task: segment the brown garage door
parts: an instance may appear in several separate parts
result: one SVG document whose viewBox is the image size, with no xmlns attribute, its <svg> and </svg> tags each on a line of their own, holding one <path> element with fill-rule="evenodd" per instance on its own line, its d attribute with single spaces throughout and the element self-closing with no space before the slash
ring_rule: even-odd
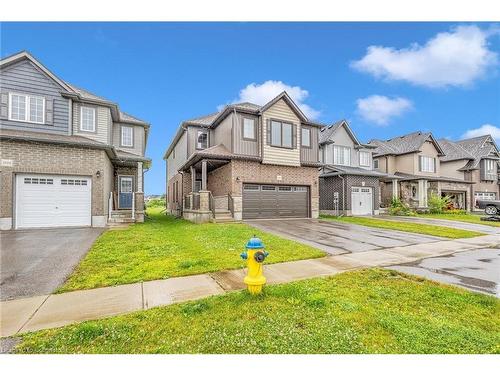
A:
<svg viewBox="0 0 500 375">
<path fill-rule="evenodd" d="M 309 188 L 304 186 L 271 185 L 249 184 L 243 184 L 243 219 L 287 218 L 296 218 L 309 217 Z"/>
</svg>

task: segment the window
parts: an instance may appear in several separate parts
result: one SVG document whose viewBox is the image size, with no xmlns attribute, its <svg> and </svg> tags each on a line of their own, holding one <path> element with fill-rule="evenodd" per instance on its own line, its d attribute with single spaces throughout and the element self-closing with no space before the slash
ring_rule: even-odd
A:
<svg viewBox="0 0 500 375">
<path fill-rule="evenodd" d="M 80 130 L 84 131 L 95 132 L 95 108 L 85 107 L 81 107 Z"/>
<path fill-rule="evenodd" d="M 347 165 L 347 166 L 351 165 L 351 147 L 333 145 L 333 153 L 334 155 L 333 164 L 338 165 Z"/>
<path fill-rule="evenodd" d="M 497 171 L 496 170 L 496 161 L 491 159 L 484 159 L 484 180 L 495 180 Z"/>
<path fill-rule="evenodd" d="M 307 128 L 302 128 L 301 131 L 301 144 L 303 147 L 307 147 L 310 148 L 311 146 L 311 129 Z"/>
<path fill-rule="evenodd" d="M 366 167 L 370 167 L 371 165 L 371 156 L 369 152 L 361 151 L 359 153 L 359 162 L 360 166 Z"/>
<path fill-rule="evenodd" d="M 378 169 L 379 167 L 379 160 L 375 160 L 374 159 L 373 164 L 374 169 Z"/>
<path fill-rule="evenodd" d="M 122 126 L 121 129 L 121 146 L 132 147 L 133 147 L 133 128 L 129 126 Z"/>
<path fill-rule="evenodd" d="M 203 131 L 198 131 L 197 134 L 197 143 L 196 148 L 199 149 L 206 149 L 208 146 L 208 133 Z"/>
<path fill-rule="evenodd" d="M 9 120 L 37 123 L 43 124 L 45 121 L 45 98 L 37 96 L 24 95 L 10 93 L 9 98 L 10 107 L 9 114 Z"/>
<path fill-rule="evenodd" d="M 243 139 L 250 140 L 256 140 L 255 121 L 255 119 L 247 118 L 243 118 Z"/>
<path fill-rule="evenodd" d="M 425 156 L 421 156 L 419 157 L 420 163 L 420 171 L 423 172 L 427 172 L 434 173 L 435 171 L 435 158 Z"/>
<path fill-rule="evenodd" d="M 475 192 L 474 196 L 476 201 L 479 200 L 495 200 L 496 198 L 496 193 L 494 192 Z"/>
<path fill-rule="evenodd" d="M 270 134 L 271 138 L 269 143 L 273 146 L 289 148 L 292 148 L 293 129 L 293 125 L 289 123 L 285 123 L 273 120 L 271 123 L 271 130 Z"/>
<path fill-rule="evenodd" d="M 61 185 L 79 185 L 86 186 L 87 184 L 87 180 L 71 179 L 61 179 Z"/>
</svg>

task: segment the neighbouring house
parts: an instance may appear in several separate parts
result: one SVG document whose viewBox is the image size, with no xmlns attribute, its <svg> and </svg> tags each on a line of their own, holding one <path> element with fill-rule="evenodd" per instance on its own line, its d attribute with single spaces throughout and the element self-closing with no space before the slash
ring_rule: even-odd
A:
<svg viewBox="0 0 500 375">
<path fill-rule="evenodd" d="M 69 84 L 51 72 L 29 53 L 22 52 L 0 60 L 0 160 L 0 180 L 1 186 L 0 229 L 81 226 L 91 226 L 102 227 L 113 221 L 144 221 L 143 172 L 150 166 L 150 160 L 144 156 L 150 127 L 147 123 L 121 111 L 117 104 Z"/>
<path fill-rule="evenodd" d="M 500 151 L 490 134 L 483 136 L 461 140 L 456 142 L 444 139 L 438 140 L 445 154 L 440 158 L 441 170 L 441 175 L 449 177 L 458 178 L 471 182 L 469 195 L 473 200 L 471 207 L 474 208 L 476 199 L 491 200 L 499 199 L 500 188 L 498 175 L 500 170 L 499 164 L 500 156 Z"/>
<path fill-rule="evenodd" d="M 320 159 L 322 164 L 319 184 L 320 198 L 320 212 L 328 214 L 341 215 L 375 215 L 379 214 L 380 190 L 380 178 L 389 178 L 388 174 L 373 170 L 373 152 L 376 146 L 361 143 L 345 120 L 342 120 L 320 129 L 319 137 Z M 392 179 L 398 179 L 394 175 Z"/>
<path fill-rule="evenodd" d="M 318 136 L 320 125 L 310 121 L 287 94 L 283 92 L 265 105 L 242 103 L 228 105 L 216 113 L 182 122 L 164 156 L 167 166 L 167 212 L 197 222 L 269 218 L 317 218 L 319 213 L 318 170 L 319 165 Z"/>
<path fill-rule="evenodd" d="M 398 197 L 412 207 L 418 210 L 428 210 L 428 200 L 431 194 L 435 194 L 439 196 L 450 196 L 456 209 L 470 210 L 472 206 L 471 189 L 473 182 L 460 175 L 448 173 L 449 168 L 445 168 L 444 175 L 441 166 L 441 158 L 446 157 L 446 153 L 443 148 L 435 139 L 431 133 L 420 131 L 386 140 L 371 140 L 368 145 L 377 146 L 374 150 L 374 166 L 375 170 L 388 174 L 397 178 L 381 178 L 381 207 L 388 207 L 393 197 Z"/>
</svg>

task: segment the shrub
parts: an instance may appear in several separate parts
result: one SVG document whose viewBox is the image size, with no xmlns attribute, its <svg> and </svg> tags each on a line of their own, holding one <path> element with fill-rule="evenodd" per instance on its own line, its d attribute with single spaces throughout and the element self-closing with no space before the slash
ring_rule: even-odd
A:
<svg viewBox="0 0 500 375">
<path fill-rule="evenodd" d="M 164 198 L 155 198 L 149 200 L 146 205 L 148 208 L 155 207 L 164 207 L 166 206 L 166 202 Z"/>
<path fill-rule="evenodd" d="M 411 208 L 406 203 L 402 201 L 398 198 L 393 198 L 391 201 L 389 209 L 389 213 L 390 215 L 401 216 L 410 216 L 415 215 L 415 214 Z"/>
<path fill-rule="evenodd" d="M 431 214 L 438 214 L 442 213 L 449 207 L 450 207 L 451 202 L 450 198 L 446 196 L 442 197 L 432 192 L 428 200 L 428 202 L 429 210 Z"/>
</svg>

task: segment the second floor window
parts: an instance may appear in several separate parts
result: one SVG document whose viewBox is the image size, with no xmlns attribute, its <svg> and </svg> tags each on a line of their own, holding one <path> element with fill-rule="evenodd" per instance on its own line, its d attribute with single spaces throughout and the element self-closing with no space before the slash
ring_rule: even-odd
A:
<svg viewBox="0 0 500 375">
<path fill-rule="evenodd" d="M 243 118 L 243 139 L 248 140 L 256 140 L 256 136 L 255 119 L 247 118 Z"/>
<path fill-rule="evenodd" d="M 45 98 L 36 96 L 16 94 L 10 94 L 10 98 L 9 119 L 11 120 L 44 124 L 45 122 Z"/>
<path fill-rule="evenodd" d="M 351 165 L 351 147 L 333 145 L 333 164 L 338 165 L 344 165 L 348 166 Z"/>
<path fill-rule="evenodd" d="M 485 167 L 484 174 L 484 179 L 487 180 L 495 180 L 497 172 L 496 167 L 496 161 L 491 159 L 484 159 L 484 169 Z"/>
<path fill-rule="evenodd" d="M 310 148 L 311 146 L 311 129 L 307 128 L 302 128 L 301 131 L 301 144 L 303 147 L 307 147 Z"/>
<path fill-rule="evenodd" d="M 133 147 L 133 128 L 129 126 L 122 126 L 121 129 L 121 145 L 124 146 L 129 147 Z"/>
<path fill-rule="evenodd" d="M 289 148 L 292 148 L 293 129 L 293 125 L 289 123 L 285 123 L 277 121 L 271 121 L 270 144 L 273 146 Z"/>
<path fill-rule="evenodd" d="M 379 162 L 378 160 L 374 160 L 373 163 L 373 165 L 374 169 L 378 169 L 379 167 Z"/>
<path fill-rule="evenodd" d="M 197 134 L 197 141 L 196 148 L 199 149 L 206 149 L 208 146 L 208 133 L 203 131 L 198 131 Z"/>
<path fill-rule="evenodd" d="M 419 167 L 420 172 L 424 172 L 435 173 L 436 169 L 435 160 L 435 158 L 426 156 L 420 156 L 419 159 L 420 169 Z"/>
<path fill-rule="evenodd" d="M 369 152 L 361 151 L 359 153 L 359 162 L 360 166 L 366 167 L 370 167 L 371 165 L 371 156 Z"/>
<path fill-rule="evenodd" d="M 95 108 L 85 107 L 81 107 L 81 119 L 80 130 L 84 131 L 95 132 L 95 118 L 96 120 L 95 112 Z"/>
</svg>

